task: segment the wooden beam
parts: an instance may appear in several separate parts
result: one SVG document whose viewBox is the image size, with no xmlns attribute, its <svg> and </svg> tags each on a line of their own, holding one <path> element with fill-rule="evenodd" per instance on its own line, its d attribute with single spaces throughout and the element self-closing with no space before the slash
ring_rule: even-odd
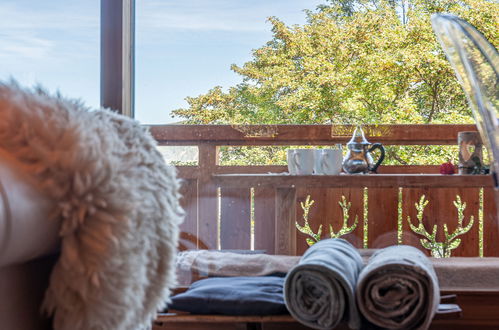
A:
<svg viewBox="0 0 499 330">
<path fill-rule="evenodd" d="M 243 129 L 229 125 L 153 125 L 148 126 L 152 134 L 161 145 L 197 145 L 201 142 L 208 142 L 220 145 L 328 145 L 348 142 L 354 126 L 346 125 L 262 125 L 247 126 Z M 461 131 L 476 131 L 476 125 L 436 125 L 369 125 L 365 126 L 366 135 L 370 142 L 378 142 L 388 145 L 457 145 L 457 134 Z M 263 132 L 259 135 L 259 129 Z M 256 133 L 251 133 L 252 129 Z"/>
</svg>

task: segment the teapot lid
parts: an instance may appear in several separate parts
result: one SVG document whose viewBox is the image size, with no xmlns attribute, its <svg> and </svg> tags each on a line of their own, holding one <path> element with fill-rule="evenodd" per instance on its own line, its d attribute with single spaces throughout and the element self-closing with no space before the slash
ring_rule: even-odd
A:
<svg viewBox="0 0 499 330">
<path fill-rule="evenodd" d="M 361 144 L 363 145 L 370 144 L 372 143 L 368 142 L 361 127 L 359 126 L 357 126 L 350 141 L 349 140 L 348 144 Z"/>
</svg>

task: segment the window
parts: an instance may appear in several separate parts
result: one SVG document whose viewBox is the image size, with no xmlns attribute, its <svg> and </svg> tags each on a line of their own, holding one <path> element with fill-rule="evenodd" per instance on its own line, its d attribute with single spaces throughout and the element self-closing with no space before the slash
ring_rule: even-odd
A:
<svg viewBox="0 0 499 330">
<path fill-rule="evenodd" d="M 53 92 L 59 90 L 67 96 L 80 98 L 93 108 L 99 107 L 99 12 L 100 8 L 98 0 L 83 1 L 71 0 L 38 1 L 22 0 L 5 0 L 0 3 L 0 79 L 5 80 L 13 77 L 22 84 L 30 86 L 39 83 Z"/>
<path fill-rule="evenodd" d="M 397 7 L 381 10 L 375 6 L 334 8 L 326 6 L 316 9 L 317 4 L 295 2 L 297 7 L 312 9 L 305 21 L 286 20 L 278 8 L 259 2 L 250 5 L 231 1 L 193 2 L 143 1 L 136 7 L 136 118 L 147 124 L 230 124 L 224 127 L 153 127 L 152 133 L 167 140 L 170 145 L 184 145 L 189 141 L 199 146 L 199 156 L 190 154 L 178 171 L 186 181 L 184 195 L 190 198 L 185 204 L 188 215 L 183 229 L 203 240 L 204 247 L 274 249 L 273 242 L 263 242 L 257 237 L 262 231 L 268 233 L 275 227 L 259 217 L 260 207 L 265 211 L 269 208 L 259 200 L 259 190 L 247 183 L 239 188 L 218 190 L 211 177 L 214 173 L 287 172 L 285 152 L 279 145 L 310 144 L 306 138 L 344 144 L 350 136 L 317 130 L 307 136 L 307 127 L 279 127 L 275 124 L 327 124 L 362 123 L 385 124 L 472 123 L 469 110 L 451 71 L 440 72 L 428 62 L 450 69 L 436 43 L 406 42 L 415 31 L 433 39 L 432 30 L 415 27 L 423 21 L 411 19 L 410 15 L 424 17 L 428 12 L 414 10 L 409 14 Z M 493 221 L 487 218 L 493 207 L 490 188 L 476 185 L 465 191 L 452 188 L 422 190 L 397 187 L 386 191 L 359 187 L 332 191 L 318 190 L 310 197 L 316 201 L 310 214 L 313 232 L 317 232 L 320 224 L 327 230 L 329 219 L 341 228 L 343 210 L 337 202 L 352 203 L 350 221 L 358 216 L 356 231 L 350 238 L 359 247 L 377 247 L 405 242 L 420 247 L 420 236 L 409 226 L 408 215 L 417 224 L 415 203 L 425 194 L 430 203 L 425 212 L 438 223 L 441 234 L 444 223 L 455 228 L 465 204 L 454 207 L 453 201 L 466 202 L 464 226 L 474 218 L 473 229 L 462 233 L 463 242 L 453 255 L 490 256 L 497 252 L 481 243 L 484 237 L 491 242 L 495 241 L 484 234 Z M 457 158 L 456 146 L 444 150 L 440 145 L 449 145 L 459 126 L 425 126 L 419 135 L 418 126 L 407 128 L 392 125 L 383 137 L 390 145 L 385 163 L 396 166 L 383 168 L 384 173 L 438 173 L 438 165 L 452 155 Z M 265 16 L 274 15 L 282 19 L 272 21 L 273 32 L 252 24 L 254 8 Z M 275 144 L 258 149 L 240 145 L 255 144 L 254 138 L 275 139 Z M 442 88 L 443 95 L 452 90 L 452 97 L 435 97 L 433 88 Z M 307 247 L 304 235 L 298 234 L 300 253 Z M 228 69 L 229 63 L 236 63 L 240 78 Z M 171 111 L 184 106 L 177 119 L 170 117 Z M 305 202 L 309 193 L 302 191 L 297 196 L 299 202 Z M 482 14 L 470 10 L 461 12 L 471 18 Z M 243 124 L 267 124 L 267 126 L 249 129 Z M 231 211 L 244 216 L 232 223 Z M 297 221 L 303 221 L 303 213 L 298 204 Z M 234 45 L 243 45 L 249 49 L 234 51 Z M 413 165 L 413 159 L 422 160 L 423 166 Z M 234 238 L 231 230 L 245 231 Z M 191 95 L 189 106 L 181 99 Z M 377 142 L 378 136 L 372 135 L 369 142 Z M 409 146 L 400 146 L 402 138 Z M 471 124 L 460 129 L 474 129 Z M 213 144 L 220 140 L 220 150 Z M 177 149 L 168 155 L 181 153 Z M 434 185 L 428 176 L 428 186 Z M 406 139 L 407 131 L 413 139 Z M 294 133 L 302 138 L 293 139 Z"/>
<path fill-rule="evenodd" d="M 268 1 L 221 0 L 205 1 L 196 0 L 174 1 L 141 0 L 136 2 L 136 14 L 135 101 L 135 118 L 145 124 L 162 124 L 180 122 L 186 120 L 180 116 L 172 117 L 172 110 L 188 107 L 185 97 L 195 97 L 204 93 L 216 86 L 222 86 L 223 91 L 242 82 L 242 77 L 231 70 L 231 65 L 235 64 L 240 66 L 251 59 L 252 51 L 264 45 L 272 36 L 271 25 L 266 19 L 271 16 L 277 16 L 288 24 L 303 24 L 306 20 L 304 9 L 313 9 L 323 1 L 318 0 Z"/>
</svg>

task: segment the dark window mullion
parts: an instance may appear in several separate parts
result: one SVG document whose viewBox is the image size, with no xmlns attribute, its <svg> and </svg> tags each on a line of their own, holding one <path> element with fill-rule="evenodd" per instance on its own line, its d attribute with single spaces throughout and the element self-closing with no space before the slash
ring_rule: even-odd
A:
<svg viewBox="0 0 499 330">
<path fill-rule="evenodd" d="M 101 68 L 100 72 L 101 82 L 101 106 L 107 108 L 111 109 L 123 114 L 133 117 L 134 93 L 134 15 L 135 0 L 101 0 Z"/>
</svg>

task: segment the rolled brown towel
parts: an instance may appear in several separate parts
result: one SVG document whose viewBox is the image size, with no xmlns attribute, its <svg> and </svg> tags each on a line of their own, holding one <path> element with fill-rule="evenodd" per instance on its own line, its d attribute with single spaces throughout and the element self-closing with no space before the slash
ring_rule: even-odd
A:
<svg viewBox="0 0 499 330">
<path fill-rule="evenodd" d="M 364 317 L 371 323 L 379 327 L 387 329 L 428 329 L 439 305 L 440 297 L 438 280 L 431 261 L 420 251 L 414 247 L 401 245 L 388 247 L 375 253 L 369 260 L 367 264 L 360 274 L 356 290 L 356 297 L 359 310 Z"/>
</svg>

